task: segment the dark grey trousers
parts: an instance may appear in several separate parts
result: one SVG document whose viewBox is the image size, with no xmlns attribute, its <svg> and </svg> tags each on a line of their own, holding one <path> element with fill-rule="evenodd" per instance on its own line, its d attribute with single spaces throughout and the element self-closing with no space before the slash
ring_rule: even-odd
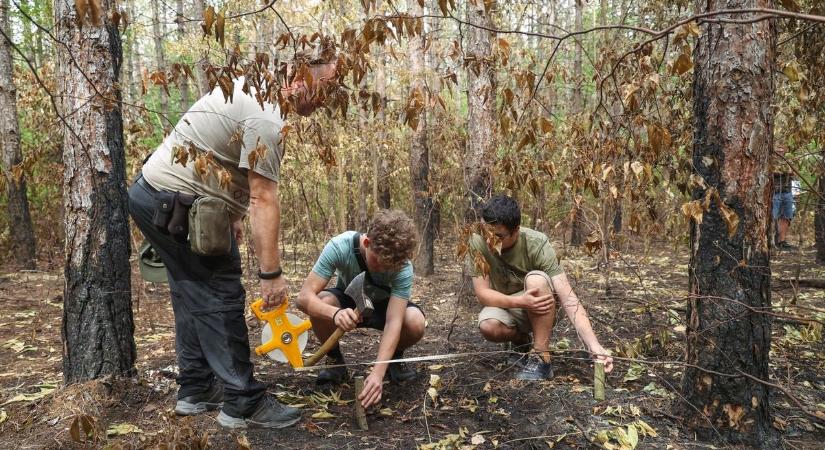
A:
<svg viewBox="0 0 825 450">
<path fill-rule="evenodd" d="M 187 243 L 182 243 L 159 231 L 152 223 L 155 206 L 154 196 L 156 192 L 140 175 L 129 190 L 129 211 L 137 226 L 158 253 L 167 269 L 176 329 L 176 350 L 179 369 L 177 380 L 179 386 L 178 399 L 207 391 L 215 377 L 224 385 L 224 413 L 234 417 L 243 417 L 251 414 L 266 391 L 266 386 L 254 379 L 246 323 L 244 317 L 245 291 L 241 283 L 241 260 L 237 244 L 233 241 L 232 252 L 228 256 L 206 257 L 192 253 Z"/>
</svg>

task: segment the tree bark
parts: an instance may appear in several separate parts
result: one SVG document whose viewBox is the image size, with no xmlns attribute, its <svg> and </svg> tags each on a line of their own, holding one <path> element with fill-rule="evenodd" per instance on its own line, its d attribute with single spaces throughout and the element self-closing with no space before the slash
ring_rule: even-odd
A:
<svg viewBox="0 0 825 450">
<path fill-rule="evenodd" d="M 433 247 L 434 243 L 434 233 L 432 217 L 433 207 L 433 199 L 430 192 L 429 179 L 430 166 L 427 130 L 427 109 L 428 97 L 425 79 L 426 75 L 425 60 L 425 40 L 422 34 L 409 40 L 409 55 L 412 81 L 410 95 L 411 103 L 420 102 L 417 123 L 413 124 L 410 153 L 410 169 L 415 222 L 419 240 L 419 247 L 413 264 L 415 273 L 424 276 L 431 275 L 434 271 Z M 407 5 L 413 17 L 423 16 L 424 9 L 417 0 L 410 0 Z"/>
<path fill-rule="evenodd" d="M 157 66 L 156 70 L 161 71 L 166 71 L 166 65 L 164 48 L 163 43 L 163 36 L 161 30 L 160 14 L 158 4 L 159 0 L 151 0 L 153 40 L 154 42 L 156 62 Z M 159 88 L 160 107 L 161 112 L 164 117 L 163 125 L 169 121 L 168 99 L 167 86 L 163 86 Z"/>
<path fill-rule="evenodd" d="M 379 145 L 375 146 L 373 192 L 378 207 L 386 209 L 391 207 L 391 201 L 389 177 L 390 169 L 389 156 L 387 152 L 386 113 L 387 100 L 386 97 L 386 60 L 385 47 L 379 47 L 381 52 L 380 56 L 380 60 L 376 70 L 376 91 L 380 98 L 379 120 L 380 124 L 378 136 L 379 140 Z"/>
<path fill-rule="evenodd" d="M 574 52 L 573 70 L 574 86 L 571 95 L 571 111 L 573 115 L 580 115 L 584 109 L 582 93 L 582 63 L 583 55 L 582 42 L 576 37 Z M 584 217 L 581 208 L 577 206 L 574 210 L 573 218 L 571 226 L 571 245 L 578 246 L 582 245 L 584 241 L 585 229 Z M 581 33 L 583 26 L 583 6 L 584 0 L 575 0 L 574 30 Z"/>
<path fill-rule="evenodd" d="M 180 74 L 178 85 L 180 92 L 180 100 L 179 107 L 180 115 L 187 111 L 190 105 L 189 79 L 184 72 Z M 184 7 L 183 0 L 177 0 L 177 16 L 176 18 L 177 26 L 176 26 L 178 38 L 182 42 L 185 38 Z"/>
<path fill-rule="evenodd" d="M 466 31 L 465 58 L 467 65 L 468 91 L 467 146 L 463 165 L 466 203 L 465 219 L 470 222 L 480 220 L 479 206 L 491 195 L 493 184 L 491 169 L 495 161 L 496 128 L 496 86 L 495 67 L 492 56 L 492 47 L 495 37 L 494 33 L 478 27 L 468 27 Z M 495 28 L 491 15 L 496 9 L 496 2 L 468 2 L 466 10 L 467 21 L 489 28 Z M 489 5 L 489 12 L 485 11 L 485 4 Z"/>
<path fill-rule="evenodd" d="M 10 12 L 8 0 L 3 0 L 0 4 L 0 24 L 4 36 L 0 36 L 0 112 L 0 149 L 2 153 L 2 172 L 4 177 L 7 199 L 7 208 L 11 248 L 17 267 L 33 270 L 36 266 L 36 251 L 35 240 L 27 197 L 27 188 L 25 178 L 21 176 L 19 178 L 14 175 L 13 168 L 22 162 L 16 95 L 16 88 L 14 82 L 12 56 L 12 43 L 6 39 L 12 37 L 9 16 Z"/>
<path fill-rule="evenodd" d="M 817 182 L 817 188 L 815 216 L 815 237 L 816 261 L 818 264 L 825 265 L 825 196 L 825 168 L 825 159 L 821 159 L 820 162 L 819 174 Z M 825 149 L 823 149 L 821 158 L 825 158 Z"/>
<path fill-rule="evenodd" d="M 682 393 L 687 404 L 681 408 L 688 424 L 702 438 L 770 447 L 771 431 L 768 387 L 741 374 L 747 374 L 761 380 L 768 380 L 768 364 L 771 336 L 771 316 L 757 312 L 771 308 L 771 276 L 768 245 L 771 197 L 768 159 L 773 147 L 773 116 L 771 104 L 774 88 L 772 75 L 776 52 L 775 28 L 771 20 L 751 24 L 705 24 L 694 51 L 694 111 L 695 123 L 693 165 L 697 174 L 708 186 L 694 188 L 693 199 L 701 204 L 709 197 L 710 203 L 701 220 L 691 219 L 691 256 L 689 268 L 689 298 L 687 308 L 687 365 L 682 382 Z M 741 8 L 772 8 L 771 0 L 709 0 L 705 6 L 708 11 Z"/>
<path fill-rule="evenodd" d="M 64 301 L 62 330 L 64 379 L 68 384 L 110 375 L 134 375 L 135 351 L 130 282 L 130 245 L 125 177 L 125 160 L 119 80 L 122 52 L 119 31 L 106 13 L 101 15 L 102 26 L 95 26 L 88 16 L 82 22 L 82 29 L 78 27 L 74 2 L 70 0 L 58 0 L 55 4 L 55 24 L 59 43 L 56 47 L 58 60 L 57 74 L 60 109 L 66 120 L 63 130 L 65 236 Z M 114 0 L 101 0 L 102 11 L 110 11 Z"/>
</svg>

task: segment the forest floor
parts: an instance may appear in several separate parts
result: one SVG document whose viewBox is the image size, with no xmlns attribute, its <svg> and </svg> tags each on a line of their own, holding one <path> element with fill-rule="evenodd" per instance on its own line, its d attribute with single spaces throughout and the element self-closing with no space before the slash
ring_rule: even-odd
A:
<svg viewBox="0 0 825 450">
<path fill-rule="evenodd" d="M 415 279 L 414 298 L 426 312 L 428 323 L 425 339 L 406 353 L 408 357 L 457 353 L 476 353 L 449 359 L 418 363 L 419 379 L 402 386 L 385 385 L 383 402 L 368 413 L 370 431 L 359 431 L 354 420 L 351 384 L 331 394 L 314 392 L 314 372 L 293 372 L 288 366 L 252 355 L 258 376 L 281 401 L 302 407 L 304 419 L 288 430 L 224 432 L 215 421 L 216 412 L 180 419 L 172 413 L 176 391 L 173 318 L 166 286 L 142 282 L 135 268 L 133 283 L 138 378 L 127 380 L 104 380 L 66 387 L 62 385 L 60 328 L 63 284 L 61 268 L 35 272 L 0 272 L 0 448 L 204 448 L 291 448 L 314 449 L 371 448 L 634 448 L 724 448 L 698 442 L 683 427 L 679 412 L 688 263 L 686 245 L 658 244 L 613 255 L 609 279 L 595 257 L 569 248 L 558 248 L 566 269 L 589 312 L 603 345 L 621 357 L 609 377 L 606 401 L 596 402 L 592 395 L 593 367 L 567 318 L 562 314 L 554 333 L 555 379 L 538 383 L 517 382 L 501 346 L 483 341 L 475 328 L 478 305 L 461 287 L 461 268 L 453 256 L 453 245 L 439 245 L 435 276 Z M 786 319 L 774 320 L 770 378 L 799 399 L 811 413 L 825 418 L 825 349 L 821 325 Z M 825 428 L 778 390 L 772 390 L 772 413 L 778 448 L 822 448 Z M 776 312 L 825 321 L 825 290 L 774 283 L 773 302 Z M 813 249 L 805 248 L 799 252 L 774 254 L 773 277 L 778 278 L 825 279 L 825 269 L 814 265 Z M 350 362 L 368 361 L 377 349 L 378 332 L 358 330 L 343 337 L 342 347 Z M 298 275 L 309 272 L 310 250 L 301 255 L 286 254 L 286 271 L 292 274 L 292 293 L 300 286 Z M 260 323 L 249 315 L 251 347 L 260 343 Z M 312 337 L 308 351 L 317 346 Z"/>
</svg>

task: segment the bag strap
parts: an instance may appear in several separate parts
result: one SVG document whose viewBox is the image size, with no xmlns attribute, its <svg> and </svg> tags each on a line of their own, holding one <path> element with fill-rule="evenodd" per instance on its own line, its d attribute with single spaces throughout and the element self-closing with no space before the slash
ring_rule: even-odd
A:
<svg viewBox="0 0 825 450">
<path fill-rule="evenodd" d="M 380 285 L 375 283 L 368 269 L 365 259 L 361 252 L 360 247 L 360 240 L 361 234 L 357 232 L 353 235 L 352 243 L 353 253 L 354 253 L 359 266 L 360 270 L 365 273 L 365 278 L 372 286 L 391 292 L 391 288 L 387 286 Z"/>
</svg>

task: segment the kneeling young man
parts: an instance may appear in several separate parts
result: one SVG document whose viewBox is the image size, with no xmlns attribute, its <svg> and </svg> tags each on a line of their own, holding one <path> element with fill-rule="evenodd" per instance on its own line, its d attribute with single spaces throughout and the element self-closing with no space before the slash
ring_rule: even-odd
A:
<svg viewBox="0 0 825 450">
<path fill-rule="evenodd" d="M 380 361 L 402 358 L 403 351 L 423 338 L 425 323 L 424 314 L 418 306 L 410 302 L 413 279 L 413 269 L 410 261 L 417 245 L 414 223 L 403 212 L 395 210 L 381 210 L 376 213 L 365 236 L 355 231 L 347 231 L 333 238 L 327 243 L 298 295 L 298 304 L 301 310 L 309 315 L 316 336 L 322 344 L 338 327 L 347 332 L 359 326 L 383 331 L 376 360 Z M 375 365 L 366 380 L 360 400 L 365 407 L 377 403 L 381 397 L 383 379 L 388 370 L 392 382 L 404 382 L 415 377 L 417 373 L 402 363 L 380 363 Z M 364 282 L 364 293 L 372 299 L 375 310 L 369 319 L 359 321 L 354 302 L 345 292 L 348 285 L 362 272 L 367 272 Z M 338 385 L 348 377 L 346 366 L 322 370 L 316 382 L 321 385 Z M 344 359 L 339 346 L 328 352 L 329 364 L 344 364 Z M 334 273 L 337 277 L 337 285 L 331 289 L 326 287 Z"/>
<path fill-rule="evenodd" d="M 556 312 L 555 298 L 558 298 L 582 341 L 596 358 L 605 362 L 605 372 L 612 370 L 612 359 L 599 343 L 584 309 L 571 287 L 547 236 L 537 231 L 520 226 L 521 216 L 518 204 L 508 196 L 498 195 L 486 202 L 482 209 L 482 220 L 492 228 L 501 245 L 500 251 L 490 247 L 480 235 L 474 234 L 470 241 L 470 253 L 467 259 L 467 270 L 473 278 L 474 293 L 483 307 L 478 320 L 479 331 L 488 341 L 512 343 L 513 347 L 527 350 L 533 332 L 532 351 L 523 363 L 516 378 L 526 380 L 545 380 L 553 377 L 549 348 Z M 483 275 L 475 262 L 474 254 L 480 254 L 489 266 L 489 273 Z"/>
</svg>

